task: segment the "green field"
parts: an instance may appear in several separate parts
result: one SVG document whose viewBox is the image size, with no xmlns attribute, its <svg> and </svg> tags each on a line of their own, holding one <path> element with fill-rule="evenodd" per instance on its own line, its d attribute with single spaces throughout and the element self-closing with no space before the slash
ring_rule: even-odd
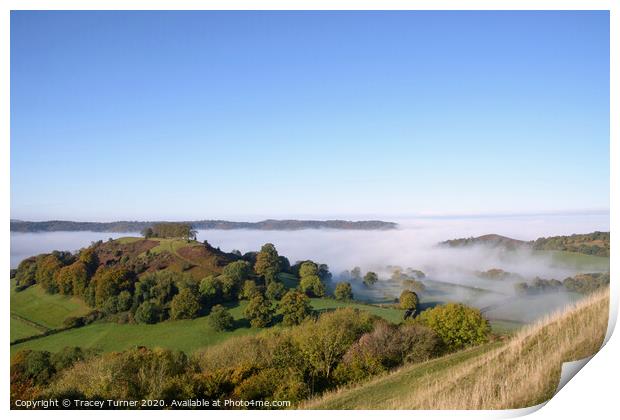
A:
<svg viewBox="0 0 620 420">
<path fill-rule="evenodd" d="M 12 316 L 10 319 L 10 341 L 12 342 L 15 340 L 19 339 L 33 336 L 38 335 L 45 331 L 41 328 L 34 326 L 34 325 L 23 320 Z"/>
<path fill-rule="evenodd" d="M 70 316 L 80 316 L 88 313 L 91 309 L 80 299 L 73 297 L 68 297 L 56 294 L 54 295 L 45 293 L 40 287 L 35 285 L 20 292 L 14 291 L 14 284 L 11 282 L 10 307 L 11 313 L 19 317 L 40 325 L 46 328 L 51 329 L 62 327 L 64 320 Z"/>
<path fill-rule="evenodd" d="M 610 267 L 610 258 L 583 254 L 579 253 L 563 251 L 533 251 L 535 255 L 550 256 L 555 264 L 562 267 L 569 267 L 584 273 L 587 272 L 602 272 L 609 271 Z"/>
<path fill-rule="evenodd" d="M 187 240 L 175 238 L 149 238 L 149 240 L 159 242 L 159 244 L 148 251 L 152 254 L 159 254 L 166 251 L 180 258 L 184 258 L 179 255 L 177 251 L 180 248 L 196 246 L 201 246 L 202 244 L 198 242 L 194 241 L 187 242 Z M 128 240 L 135 239 L 139 239 L 129 237 L 122 239 Z"/>
<path fill-rule="evenodd" d="M 231 313 L 240 325 L 232 332 L 216 332 L 208 325 L 206 316 L 191 320 L 168 321 L 150 325 L 140 324 L 119 324 L 108 322 L 99 322 L 83 327 L 62 332 L 11 346 L 11 353 L 23 348 L 40 350 L 57 351 L 67 346 L 77 346 L 85 348 L 93 348 L 103 352 L 118 351 L 137 346 L 158 347 L 182 350 L 187 352 L 218 343 L 230 337 L 257 333 L 261 329 L 249 328 L 242 315 L 245 302 L 240 305 L 231 308 Z"/>
<path fill-rule="evenodd" d="M 234 331 L 226 332 L 217 332 L 209 327 L 206 316 L 191 320 L 169 321 L 151 325 L 139 324 L 118 324 L 110 322 L 101 322 L 39 338 L 11 346 L 11 353 L 24 348 L 40 350 L 57 351 L 67 346 L 77 346 L 87 348 L 95 348 L 103 352 L 118 351 L 136 346 L 159 347 L 182 350 L 189 352 L 221 342 L 231 337 L 258 333 L 261 329 L 251 328 L 242 313 L 247 302 L 243 301 L 237 305 L 231 306 L 230 310 L 238 325 Z M 345 307 L 352 307 L 367 311 L 393 322 L 399 322 L 402 317 L 402 311 L 394 308 L 384 308 L 352 302 L 342 302 L 331 299 L 311 299 L 313 308 L 320 312 Z M 47 310 L 43 302 L 55 302 L 56 295 L 45 295 L 38 305 L 38 310 L 45 314 Z M 33 334 L 27 334 L 23 325 L 16 323 L 16 330 L 14 334 L 12 322 L 11 329 L 16 338 L 26 337 Z M 15 306 L 23 314 L 22 304 Z"/>
</svg>

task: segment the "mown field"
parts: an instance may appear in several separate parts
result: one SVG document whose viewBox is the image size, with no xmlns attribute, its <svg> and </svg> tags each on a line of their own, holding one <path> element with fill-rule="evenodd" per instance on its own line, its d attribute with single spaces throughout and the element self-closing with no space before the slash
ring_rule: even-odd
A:
<svg viewBox="0 0 620 420">
<path fill-rule="evenodd" d="M 564 312 L 550 316 L 522 330 L 508 341 L 476 347 L 424 363 L 406 366 L 396 371 L 363 384 L 329 393 L 302 405 L 304 409 L 499 409 L 520 408 L 540 404 L 553 396 L 559 381 L 562 363 L 590 356 L 600 349 L 606 332 L 609 312 L 609 288 L 582 300 Z"/>
<path fill-rule="evenodd" d="M 53 329 L 62 327 L 64 320 L 70 316 L 80 316 L 86 314 L 91 310 L 82 300 L 78 298 L 46 293 L 37 285 L 30 287 L 23 291 L 19 292 L 15 292 L 14 287 L 14 282 L 11 283 L 10 306 L 11 314 L 32 322 L 48 329 Z"/>
<path fill-rule="evenodd" d="M 136 346 L 159 347 L 181 350 L 189 352 L 221 342 L 233 336 L 256 334 L 262 329 L 251 328 L 242 313 L 247 302 L 243 301 L 229 308 L 237 324 L 235 330 L 228 332 L 217 332 L 208 325 L 207 316 L 191 320 L 167 321 L 152 325 L 138 324 L 120 324 L 109 322 L 98 322 L 87 326 L 37 338 L 11 346 L 11 354 L 20 349 L 29 349 L 57 351 L 67 346 L 79 346 L 85 348 L 94 348 L 104 352 L 124 350 Z M 403 311 L 393 308 L 384 308 L 352 302 L 341 302 L 326 298 L 311 300 L 312 307 L 319 312 L 349 306 L 370 312 L 392 322 L 400 322 Z M 55 295 L 45 295 L 46 299 L 39 301 L 37 306 L 40 312 L 37 319 L 41 319 L 41 314 L 46 312 L 45 303 L 56 302 L 55 298 L 65 299 Z M 12 308 L 21 314 L 31 313 L 21 308 L 24 306 L 29 309 L 28 300 L 19 298 L 12 301 Z M 23 330 L 24 325 L 16 323 L 15 338 L 32 335 Z M 27 291 L 16 293 L 12 291 L 11 296 L 20 295 Z M 57 322 L 60 317 L 58 316 L 53 320 Z"/>
<path fill-rule="evenodd" d="M 610 263 L 610 258 L 565 251 L 532 251 L 536 255 L 550 256 L 552 258 L 553 262 L 562 267 L 569 267 L 582 272 L 602 272 L 609 271 Z"/>
</svg>

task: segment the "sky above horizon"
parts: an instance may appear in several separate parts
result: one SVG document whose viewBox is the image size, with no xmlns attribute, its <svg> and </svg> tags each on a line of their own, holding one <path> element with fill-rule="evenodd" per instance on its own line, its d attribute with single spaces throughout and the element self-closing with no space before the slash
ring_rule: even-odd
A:
<svg viewBox="0 0 620 420">
<path fill-rule="evenodd" d="M 12 11 L 11 16 L 11 218 L 26 220 L 143 220 L 248 219 L 264 217 L 340 217 L 577 212 L 607 212 L 609 208 L 609 17 L 606 11 L 496 12 L 111 12 Z"/>
</svg>

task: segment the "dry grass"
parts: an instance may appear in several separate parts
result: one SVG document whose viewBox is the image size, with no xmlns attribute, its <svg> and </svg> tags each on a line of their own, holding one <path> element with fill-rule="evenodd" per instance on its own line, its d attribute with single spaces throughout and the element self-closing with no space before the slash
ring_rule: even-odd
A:
<svg viewBox="0 0 620 420">
<path fill-rule="evenodd" d="M 551 398 L 559 381 L 562 363 L 588 357 L 600 349 L 607 329 L 609 306 L 609 290 L 605 289 L 590 296 L 561 312 L 550 316 L 524 329 L 503 345 L 492 348 L 475 357 L 467 357 L 456 363 L 448 363 L 430 372 L 420 372 L 420 366 L 412 365 L 385 377 L 352 389 L 344 389 L 324 396 L 307 404 L 302 408 L 398 409 L 501 409 L 526 407 L 541 403 Z M 378 394 L 390 395 L 379 401 L 371 396 Z M 446 361 L 458 357 L 452 354 Z"/>
</svg>

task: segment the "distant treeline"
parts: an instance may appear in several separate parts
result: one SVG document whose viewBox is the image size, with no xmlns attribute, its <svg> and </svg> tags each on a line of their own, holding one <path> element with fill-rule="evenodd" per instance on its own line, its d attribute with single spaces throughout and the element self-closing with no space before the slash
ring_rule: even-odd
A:
<svg viewBox="0 0 620 420">
<path fill-rule="evenodd" d="M 566 251 L 598 256 L 610 256 L 610 232 L 602 232 L 597 231 L 587 234 L 575 234 L 567 236 L 542 237 L 532 242 L 533 248 L 537 250 L 553 250 Z"/>
<path fill-rule="evenodd" d="M 188 224 L 194 229 L 204 229 L 208 230 L 215 229 L 229 230 L 236 229 L 272 230 L 286 230 L 319 229 L 324 228 L 346 230 L 386 230 L 398 228 L 395 222 L 389 222 L 373 220 L 365 221 L 325 220 L 274 220 L 270 219 L 257 222 L 236 222 L 220 220 L 209 220 L 187 221 L 179 222 Z M 159 222 L 149 221 L 88 222 L 60 221 L 48 221 L 36 222 L 16 220 L 11 220 L 10 229 L 14 232 L 39 232 L 72 231 L 117 232 L 141 232 L 145 229 L 150 227 Z"/>
</svg>

